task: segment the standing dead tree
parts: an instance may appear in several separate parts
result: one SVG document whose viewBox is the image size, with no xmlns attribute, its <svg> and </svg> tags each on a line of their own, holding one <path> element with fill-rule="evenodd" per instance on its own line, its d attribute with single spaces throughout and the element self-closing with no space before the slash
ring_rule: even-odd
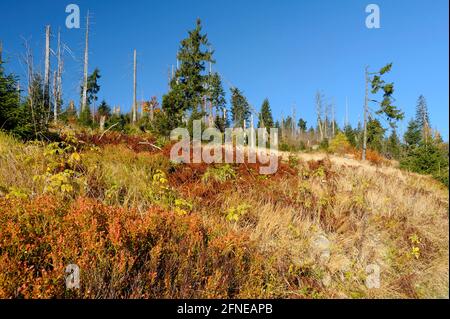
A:
<svg viewBox="0 0 450 319">
<path fill-rule="evenodd" d="M 366 67 L 365 70 L 365 93 L 364 110 L 364 114 L 363 135 L 363 143 L 362 156 L 362 160 L 366 160 L 367 140 L 367 121 L 368 113 L 369 93 L 369 79 L 370 81 L 368 67 Z"/>
<path fill-rule="evenodd" d="M 54 87 L 55 85 L 54 92 L 54 122 L 56 123 L 58 116 L 61 112 L 62 94 L 62 80 L 63 64 L 61 50 L 61 43 L 60 30 L 58 31 L 57 44 L 57 69 L 55 72 Z"/>
<path fill-rule="evenodd" d="M 136 49 L 134 49 L 134 56 L 133 75 L 133 97 L 132 116 L 132 121 L 134 125 L 137 121 L 137 103 L 136 99 L 137 81 L 137 58 Z"/>
<path fill-rule="evenodd" d="M 324 137 L 324 124 L 322 119 L 323 107 L 323 97 L 322 93 L 318 92 L 316 94 L 315 104 L 316 108 L 317 122 L 318 127 L 320 136 L 320 141 L 323 141 Z"/>
<path fill-rule="evenodd" d="M 84 111 L 87 105 L 87 96 L 88 76 L 88 66 L 89 34 L 89 11 L 87 12 L 86 23 L 85 43 L 84 62 L 83 83 L 83 88 L 81 106 L 81 111 Z"/>
<path fill-rule="evenodd" d="M 45 39 L 45 62 L 44 81 L 44 85 L 43 89 L 44 95 L 44 106 L 47 110 L 48 108 L 49 115 L 51 111 L 50 92 L 50 25 L 46 26 Z"/>
</svg>

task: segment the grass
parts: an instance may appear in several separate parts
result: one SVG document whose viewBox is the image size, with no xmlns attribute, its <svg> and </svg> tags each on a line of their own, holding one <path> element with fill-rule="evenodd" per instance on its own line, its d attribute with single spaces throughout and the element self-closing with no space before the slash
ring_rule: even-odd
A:
<svg viewBox="0 0 450 319">
<path fill-rule="evenodd" d="M 258 179 L 257 167 L 242 165 L 209 166 L 201 164 L 174 165 L 169 161 L 166 150 L 141 149 L 138 142 L 145 137 L 121 137 L 115 133 L 97 146 L 99 137 L 85 136 L 68 144 L 75 146 L 67 152 L 48 152 L 49 146 L 41 144 L 23 144 L 0 132 L 0 297 L 52 298 L 356 298 L 448 298 L 448 190 L 430 177 L 402 171 L 384 160 L 376 165 L 354 159 L 317 153 L 299 154 L 280 153 L 286 160 L 274 175 Z M 81 267 L 81 290 L 69 293 L 64 287 L 64 266 L 74 262 Z M 368 289 L 365 284 L 368 274 L 365 268 L 373 263 L 381 268 L 380 289 Z M 49 183 L 59 182 L 57 191 L 49 192 Z M 67 171 L 73 172 L 67 181 L 59 175 Z"/>
</svg>

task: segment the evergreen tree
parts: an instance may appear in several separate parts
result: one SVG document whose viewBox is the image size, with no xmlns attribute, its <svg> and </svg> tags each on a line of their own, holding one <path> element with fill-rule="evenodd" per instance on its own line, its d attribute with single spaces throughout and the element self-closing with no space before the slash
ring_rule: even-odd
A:
<svg viewBox="0 0 450 319">
<path fill-rule="evenodd" d="M 97 112 L 99 116 L 105 116 L 107 118 L 111 117 L 111 109 L 104 99 L 99 106 Z"/>
<path fill-rule="evenodd" d="M 167 131 L 179 126 L 186 111 L 196 112 L 195 117 L 198 117 L 198 107 L 202 104 L 203 98 L 206 95 L 208 75 L 204 75 L 205 65 L 206 62 L 214 62 L 212 58 L 212 53 L 206 48 L 209 44 L 206 34 L 202 34 L 202 28 L 200 19 L 198 19 L 195 29 L 188 32 L 189 36 L 185 39 L 181 41 L 181 45 L 177 57 L 180 62 L 180 67 L 176 70 L 174 78 L 170 81 L 170 90 L 167 94 L 163 96 L 162 109 L 166 114 L 164 119 L 161 118 L 164 122 L 163 128 Z"/>
<path fill-rule="evenodd" d="M 19 97 L 17 90 L 17 80 L 15 76 L 11 74 L 7 75 L 5 73 L 3 63 L 0 56 L 0 129 L 7 130 L 12 130 L 16 128 L 18 124 L 18 119 Z"/>
<path fill-rule="evenodd" d="M 387 141 L 386 148 L 386 156 L 393 159 L 398 159 L 400 158 L 401 148 L 401 143 L 395 129 L 393 129 L 392 132 Z"/>
<path fill-rule="evenodd" d="M 237 88 L 231 88 L 231 110 L 233 121 L 234 127 L 244 127 L 244 121 L 248 121 L 251 113 L 249 104 L 247 100 L 244 96 L 242 92 Z"/>
<path fill-rule="evenodd" d="M 384 136 L 386 129 L 383 128 L 379 120 L 378 119 L 370 118 L 367 124 L 367 144 L 370 150 L 371 149 L 381 153 L 383 146 L 383 142 Z"/>
<path fill-rule="evenodd" d="M 91 75 L 88 76 L 87 83 L 87 106 L 91 106 L 93 101 L 94 103 L 98 99 L 97 95 L 100 90 L 100 86 L 97 81 L 101 78 L 100 72 L 98 68 L 96 68 Z M 81 92 L 83 91 L 83 87 L 81 87 Z"/>
<path fill-rule="evenodd" d="M 125 115 L 121 114 L 113 114 L 108 120 L 105 124 L 105 128 L 108 128 L 112 127 L 111 130 L 116 131 L 122 131 L 125 129 L 127 122 L 127 118 Z"/>
<path fill-rule="evenodd" d="M 425 97 L 422 95 L 420 95 L 417 102 L 416 111 L 416 117 L 415 119 L 419 126 L 420 130 L 422 130 L 423 131 L 427 126 L 429 129 L 430 125 L 429 116 L 427 104 Z"/>
<path fill-rule="evenodd" d="M 298 123 L 298 127 L 302 133 L 306 132 L 307 128 L 307 121 L 303 120 L 305 119 L 300 118 Z"/>
<path fill-rule="evenodd" d="M 381 102 L 375 100 L 371 100 L 379 105 L 379 109 L 375 113 L 379 115 L 384 115 L 389 122 L 391 127 L 395 128 L 395 122 L 404 118 L 404 113 L 399 110 L 396 106 L 392 105 L 393 100 L 392 95 L 394 92 L 394 83 L 387 83 L 380 77 L 385 74 L 390 72 L 392 67 L 392 62 L 384 67 L 378 72 L 375 72 L 373 77 L 371 80 L 372 94 L 377 94 L 381 90 L 383 93 L 383 98 Z"/>
<path fill-rule="evenodd" d="M 266 98 L 263 102 L 261 107 L 261 111 L 259 115 L 258 127 L 273 128 L 274 124 L 272 113 L 270 106 L 269 100 Z"/>
<path fill-rule="evenodd" d="M 224 109 L 226 109 L 226 105 L 225 92 L 222 85 L 222 81 L 219 74 L 216 72 L 209 75 L 208 82 L 208 100 L 216 111 L 216 115 L 214 121 L 215 126 L 222 132 L 224 132 L 225 128 L 229 126 L 229 122 L 228 117 L 225 111 L 226 119 L 223 115 L 224 113 Z"/>
<path fill-rule="evenodd" d="M 86 107 L 85 109 L 80 112 L 79 119 L 79 123 L 84 126 L 91 127 L 93 124 L 92 114 L 90 108 L 91 107 Z"/>
<path fill-rule="evenodd" d="M 408 148 L 417 147 L 422 139 L 422 135 L 419 123 L 415 120 L 411 119 L 408 125 L 407 130 L 404 135 L 404 140 Z"/>
<path fill-rule="evenodd" d="M 208 76 L 208 101 L 211 102 L 216 111 L 221 113 L 226 105 L 225 92 L 222 85 L 222 81 L 219 74 L 216 72 L 213 73 Z"/>
<path fill-rule="evenodd" d="M 448 187 L 449 160 L 448 153 L 448 149 L 440 143 L 434 138 L 430 137 L 430 141 L 426 142 L 421 141 L 417 147 L 411 148 L 408 151 L 406 155 L 400 162 L 400 167 L 418 173 L 431 175 L 443 183 Z"/>
<path fill-rule="evenodd" d="M 356 147 L 356 136 L 355 132 L 352 128 L 350 124 L 347 124 L 344 128 L 344 133 L 347 139 L 351 146 Z"/>
</svg>

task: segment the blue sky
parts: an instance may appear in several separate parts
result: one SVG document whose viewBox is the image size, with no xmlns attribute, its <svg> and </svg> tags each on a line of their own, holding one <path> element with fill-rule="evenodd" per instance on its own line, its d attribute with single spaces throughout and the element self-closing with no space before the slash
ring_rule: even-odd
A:
<svg viewBox="0 0 450 319">
<path fill-rule="evenodd" d="M 396 104 L 406 113 L 406 118 L 399 126 L 400 133 L 406 129 L 408 119 L 414 116 L 417 98 L 422 93 L 427 99 L 433 125 L 448 141 L 449 85 L 448 0 L 340 0 L 284 0 L 146 1 L 57 1 L 53 0 L 27 1 L 8 1 L 8 7 L 3 6 L 0 22 L 0 39 L 3 43 L 4 55 L 8 60 L 7 71 L 18 73 L 25 84 L 25 69 L 18 59 L 24 51 L 22 38 L 28 38 L 34 51 L 35 63 L 42 68 L 44 47 L 44 25 L 51 24 L 54 36 L 61 27 L 62 39 L 73 52 L 74 57 L 65 55 L 64 100 L 74 99 L 79 104 L 79 86 L 82 73 L 84 29 L 65 29 L 65 7 L 70 3 L 79 4 L 83 16 L 90 10 L 92 18 L 90 45 L 90 72 L 97 66 L 102 74 L 99 99 L 105 99 L 111 105 L 121 105 L 123 110 L 129 110 L 132 100 L 132 59 L 134 47 L 138 52 L 138 98 L 161 97 L 167 90 L 167 71 L 169 66 L 176 63 L 176 53 L 180 42 L 194 26 L 197 17 L 201 18 L 204 28 L 214 49 L 217 63 L 213 68 L 223 75 L 226 91 L 231 84 L 243 90 L 250 103 L 258 110 L 264 98 L 269 98 L 275 117 L 288 116 L 295 104 L 297 118 L 302 117 L 308 121 L 308 125 L 315 125 L 314 102 L 315 91 L 320 90 L 336 103 L 336 119 L 342 125 L 345 115 L 345 102 L 348 97 L 350 121 L 354 126 L 362 115 L 364 96 L 364 66 L 369 65 L 373 71 L 392 61 L 393 69 L 387 78 L 396 85 Z M 367 29 L 365 7 L 370 3 L 377 3 L 381 10 L 381 29 Z M 52 47 L 56 47 L 56 37 L 52 37 Z"/>
</svg>

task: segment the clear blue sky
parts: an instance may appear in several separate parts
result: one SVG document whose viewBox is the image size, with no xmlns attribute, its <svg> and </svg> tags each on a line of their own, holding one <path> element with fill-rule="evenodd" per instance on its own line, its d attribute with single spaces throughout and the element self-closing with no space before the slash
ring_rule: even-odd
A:
<svg viewBox="0 0 450 319">
<path fill-rule="evenodd" d="M 204 29 L 215 50 L 216 68 L 226 79 L 225 87 L 228 92 L 229 83 L 242 89 L 252 105 L 258 110 L 264 98 L 269 97 L 275 117 L 290 115 L 295 102 L 297 117 L 306 118 L 309 126 L 315 124 L 314 103 L 315 92 L 320 89 L 329 99 L 334 98 L 337 107 L 336 118 L 342 126 L 345 114 L 345 101 L 348 96 L 350 122 L 355 125 L 361 116 L 364 97 L 364 68 L 367 64 L 376 70 L 388 62 L 394 63 L 389 79 L 395 82 L 397 105 L 405 111 L 406 119 L 399 126 L 401 132 L 405 130 L 408 119 L 414 115 L 417 97 L 422 93 L 427 99 L 433 127 L 442 132 L 444 139 L 448 140 L 449 84 L 448 0 L 442 0 L 314 0 L 282 0 L 148 1 L 88 1 L 74 0 L 80 7 L 83 16 L 89 8 L 92 14 L 92 32 L 90 40 L 90 71 L 99 66 L 102 74 L 99 99 L 105 99 L 111 105 L 121 104 L 123 110 L 128 110 L 132 102 L 132 49 L 138 49 L 138 98 L 149 98 L 154 94 L 160 99 L 167 89 L 167 68 L 176 62 L 176 54 L 179 43 L 194 26 L 197 17 L 202 18 Z M 25 83 L 25 67 L 19 63 L 19 57 L 24 51 L 22 37 L 29 39 L 34 50 L 35 62 L 42 68 L 44 45 L 44 25 L 51 24 L 54 36 L 60 26 L 63 41 L 70 47 L 76 60 L 66 54 L 66 67 L 64 77 L 64 100 L 74 99 L 79 104 L 79 85 L 82 74 L 82 65 L 84 29 L 65 29 L 65 8 L 69 1 L 34 0 L 9 1 L 3 6 L 0 22 L 0 38 L 3 42 L 4 54 L 9 60 L 7 70 L 19 74 Z M 381 10 L 381 29 L 367 29 L 365 8 L 368 3 L 377 3 Z M 52 38 L 52 47 L 56 48 L 56 37 Z"/>
</svg>

